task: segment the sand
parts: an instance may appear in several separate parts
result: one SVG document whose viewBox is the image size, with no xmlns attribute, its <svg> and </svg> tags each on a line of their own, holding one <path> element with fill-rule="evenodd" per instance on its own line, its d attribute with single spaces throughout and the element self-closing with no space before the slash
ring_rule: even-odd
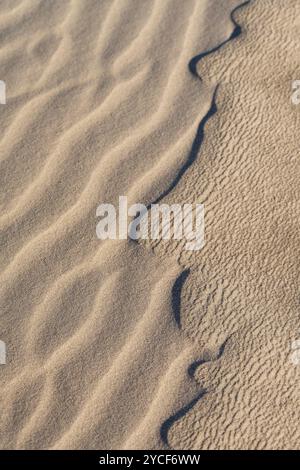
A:
<svg viewBox="0 0 300 470">
<path fill-rule="evenodd" d="M 0 338 L 7 346 L 7 364 L 0 365 L 1 383 L 0 449 L 299 449 L 300 367 L 291 360 L 292 342 L 300 338 L 299 295 L 299 188 L 298 137 L 300 108 L 291 103 L 291 81 L 298 79 L 300 5 L 298 0 L 254 0 L 244 5 L 241 0 L 48 0 L 3 1 L 0 6 L 0 79 L 6 83 L 6 104 L 0 104 L 1 139 L 0 146 L 1 233 Z M 96 236 L 96 208 L 101 202 L 117 204 L 120 195 L 126 195 L 129 202 L 203 203 L 205 208 L 205 247 L 199 251 L 186 251 L 183 240 L 99 240 Z"/>
</svg>

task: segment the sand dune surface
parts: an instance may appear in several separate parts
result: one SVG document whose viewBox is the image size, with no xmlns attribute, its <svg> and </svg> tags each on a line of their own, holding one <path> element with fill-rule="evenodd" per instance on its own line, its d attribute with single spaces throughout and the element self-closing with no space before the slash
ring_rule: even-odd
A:
<svg viewBox="0 0 300 470">
<path fill-rule="evenodd" d="M 289 359 L 291 344 L 300 335 L 298 274 L 299 166 L 297 162 L 297 132 L 300 115 L 290 99 L 291 83 L 297 71 L 300 4 L 297 0 L 220 0 L 22 0 L 2 0 L 0 7 L 0 79 L 6 83 L 6 105 L 0 105 L 0 242 L 1 278 L 0 287 L 1 337 L 7 348 L 7 363 L 0 366 L 1 382 L 0 449 L 106 449 L 299 448 L 299 370 Z M 127 196 L 129 203 L 203 203 L 205 208 L 205 247 L 199 251 L 186 251 L 183 240 L 99 240 L 96 235 L 96 210 L 100 203 L 118 204 L 119 196 Z"/>
</svg>

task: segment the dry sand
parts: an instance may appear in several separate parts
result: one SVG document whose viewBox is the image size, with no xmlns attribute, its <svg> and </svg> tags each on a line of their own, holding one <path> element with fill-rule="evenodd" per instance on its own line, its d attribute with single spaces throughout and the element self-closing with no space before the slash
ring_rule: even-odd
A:
<svg viewBox="0 0 300 470">
<path fill-rule="evenodd" d="M 291 342 L 300 338 L 299 293 L 299 166 L 297 130 L 300 124 L 300 109 L 291 104 L 291 81 L 300 78 L 297 60 L 299 56 L 300 4 L 298 0 L 254 0 L 238 9 L 242 0 L 3 0 L 0 5 L 0 78 L 7 86 L 7 105 L 0 105 L 1 238 L 0 337 L 7 345 L 7 365 L 0 365 L 1 391 L 0 448 L 5 449 L 83 449 L 182 448 L 191 449 L 300 448 L 299 414 L 300 406 L 300 367 L 291 363 Z M 96 236 L 96 208 L 102 201 L 117 204 L 119 195 L 127 195 L 130 202 L 204 203 L 206 245 L 200 252 L 186 252 L 183 241 L 99 241 Z"/>
</svg>

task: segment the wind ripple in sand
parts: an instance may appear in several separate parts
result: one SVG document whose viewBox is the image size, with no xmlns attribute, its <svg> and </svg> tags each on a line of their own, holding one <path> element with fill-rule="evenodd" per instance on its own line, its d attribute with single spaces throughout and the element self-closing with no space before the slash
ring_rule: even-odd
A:
<svg viewBox="0 0 300 470">
<path fill-rule="evenodd" d="M 2 211 L 0 220 L 1 236 L 1 339 L 7 343 L 8 364 L 1 368 L 2 384 L 1 448 L 150 448 L 163 446 L 160 424 L 196 395 L 195 383 L 187 375 L 188 365 L 196 359 L 192 344 L 180 333 L 172 308 L 179 303 L 174 285 L 180 273 L 175 259 L 160 260 L 143 248 L 131 243 L 103 243 L 95 238 L 95 214 L 97 205 L 102 202 L 116 203 L 119 195 L 128 195 L 131 202 L 149 203 L 159 198 L 174 183 L 189 160 L 190 150 L 199 125 L 212 107 L 212 91 L 201 86 L 188 70 L 189 59 L 201 50 L 208 50 L 223 42 L 233 32 L 229 14 L 239 1 L 229 0 L 216 10 L 217 2 L 188 0 L 146 1 L 135 0 L 101 1 L 96 0 L 43 2 L 26 0 L 20 3 L 2 3 L 3 14 L 0 25 L 1 48 L 0 52 L 1 78 L 7 83 L 7 105 L 1 108 L 0 122 L 3 133 L 0 144 L 1 197 Z"/>
</svg>

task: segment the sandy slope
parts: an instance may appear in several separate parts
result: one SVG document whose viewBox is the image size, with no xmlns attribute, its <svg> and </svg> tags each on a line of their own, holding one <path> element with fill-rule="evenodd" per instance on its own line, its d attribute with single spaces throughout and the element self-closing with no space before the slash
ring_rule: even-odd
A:
<svg viewBox="0 0 300 470">
<path fill-rule="evenodd" d="M 187 375 L 188 366 L 195 358 L 192 344 L 180 332 L 173 313 L 174 301 L 178 306 L 180 292 L 173 288 L 181 272 L 174 258 L 163 263 L 148 250 L 129 243 L 101 243 L 95 236 L 97 205 L 102 202 L 116 202 L 119 195 L 127 195 L 131 201 L 149 202 L 157 198 L 171 182 L 185 160 L 199 122 L 209 109 L 211 97 L 204 92 L 188 71 L 187 62 L 201 49 L 206 50 L 221 41 L 231 28 L 229 13 L 235 2 L 225 2 L 216 15 L 207 2 L 181 1 L 37 1 L 1 2 L 1 77 L 7 84 L 7 105 L 1 108 L 1 219 L 1 339 L 7 343 L 8 365 L 1 367 L 2 384 L 1 448 L 99 448 L 164 446 L 167 429 L 160 426 L 179 407 L 198 393 L 197 386 Z"/>
<path fill-rule="evenodd" d="M 257 1 L 235 14 L 245 33 L 201 61 L 199 54 L 210 51 L 229 39 L 235 28 L 230 13 L 243 2 L 236 0 L 48 0 L 1 1 L 0 18 L 0 78 L 7 83 L 7 104 L 0 107 L 1 138 L 0 142 L 1 202 L 0 226 L 1 280 L 0 288 L 1 340 L 6 341 L 8 363 L 1 367 L 1 389 L 0 448 L 159 448 L 169 445 L 176 447 L 289 447 L 298 445 L 299 371 L 288 360 L 290 342 L 299 332 L 297 275 L 298 271 L 296 130 L 300 114 L 290 106 L 289 85 L 296 68 L 296 17 L 300 10 L 295 0 L 279 1 Z M 149 203 L 165 194 L 164 201 L 206 203 L 206 247 L 191 257 L 176 242 L 138 245 L 132 242 L 99 241 L 96 237 L 96 208 L 100 202 L 116 203 L 120 195 L 127 195 L 130 201 Z M 221 83 L 217 96 L 218 113 L 210 117 L 215 83 Z M 184 283 L 180 273 L 191 270 Z"/>
</svg>

